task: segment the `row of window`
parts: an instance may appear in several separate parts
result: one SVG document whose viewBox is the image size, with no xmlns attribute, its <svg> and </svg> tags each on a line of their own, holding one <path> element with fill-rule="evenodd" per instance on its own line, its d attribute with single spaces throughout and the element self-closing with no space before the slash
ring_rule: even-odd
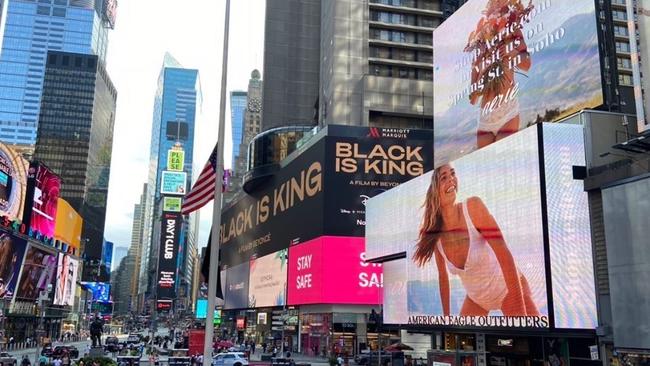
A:
<svg viewBox="0 0 650 366">
<path fill-rule="evenodd" d="M 392 6 L 397 6 L 415 8 L 428 10 L 432 10 L 436 11 L 439 10 L 439 2 L 432 0 L 370 0 L 370 3 L 380 4 Z"/>
<path fill-rule="evenodd" d="M 420 15 L 399 13 L 371 10 L 370 13 L 370 20 L 380 22 L 394 24 L 425 27 L 432 28 L 439 26 L 440 21 L 433 17 Z"/>
<path fill-rule="evenodd" d="M 432 70 L 426 69 L 420 69 L 405 67 L 388 65 L 376 64 L 370 64 L 370 71 L 373 75 L 380 76 L 410 79 L 428 80 L 431 81 L 433 80 L 433 74 Z"/>
<path fill-rule="evenodd" d="M 630 51 L 630 44 L 627 42 L 621 42 L 617 41 L 616 44 L 616 48 L 617 52 L 624 52 L 629 53 Z"/>
<path fill-rule="evenodd" d="M 428 33 L 427 34 L 421 33 L 402 31 L 390 30 L 384 29 L 370 28 L 370 39 L 374 39 L 378 40 L 402 43 L 428 45 L 432 45 L 432 35 Z"/>
<path fill-rule="evenodd" d="M 419 51 L 413 50 L 388 47 L 370 46 L 369 51 L 369 56 L 379 58 L 406 61 L 428 63 L 432 63 L 432 53 L 428 51 Z"/>
</svg>

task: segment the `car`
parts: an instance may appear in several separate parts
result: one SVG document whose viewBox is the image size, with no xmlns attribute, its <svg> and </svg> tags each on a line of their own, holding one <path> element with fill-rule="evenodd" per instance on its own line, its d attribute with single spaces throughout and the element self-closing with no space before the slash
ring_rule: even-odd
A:
<svg viewBox="0 0 650 366">
<path fill-rule="evenodd" d="M 74 346 L 70 345 L 58 345 L 53 348 L 51 356 L 54 357 L 62 357 L 66 354 L 66 352 L 69 357 L 74 359 L 79 358 L 79 353 L 78 349 Z"/>
<path fill-rule="evenodd" d="M 43 346 L 41 353 L 41 355 L 47 357 L 51 357 L 53 349 L 51 344 L 47 344 Z"/>
<path fill-rule="evenodd" d="M 138 334 L 129 334 L 129 335 L 126 342 L 128 344 L 136 344 L 141 342 L 141 336 Z"/>
<path fill-rule="evenodd" d="M 249 364 L 248 360 L 245 358 L 244 353 L 238 352 L 229 352 L 225 353 L 220 353 L 213 357 L 212 366 L 248 366 Z"/>
<path fill-rule="evenodd" d="M 16 366 L 17 364 L 17 359 L 8 353 L 6 352 L 0 352 L 0 366 Z"/>
<path fill-rule="evenodd" d="M 108 352 L 119 352 L 122 347 L 120 343 L 118 338 L 113 336 L 110 336 L 106 338 L 104 345 L 104 349 Z"/>
</svg>

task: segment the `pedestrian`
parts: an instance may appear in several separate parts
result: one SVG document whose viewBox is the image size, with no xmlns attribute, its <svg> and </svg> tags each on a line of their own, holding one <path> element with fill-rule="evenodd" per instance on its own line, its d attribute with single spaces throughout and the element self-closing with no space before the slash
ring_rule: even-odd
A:
<svg viewBox="0 0 650 366">
<path fill-rule="evenodd" d="M 256 346 L 255 341 L 251 341 L 251 354 L 254 354 L 255 352 L 255 348 Z"/>
<path fill-rule="evenodd" d="M 52 362 L 52 365 L 55 366 L 62 366 L 62 360 L 60 358 L 56 357 Z"/>
<path fill-rule="evenodd" d="M 31 366 L 31 363 L 29 358 L 28 355 L 24 355 L 22 360 L 21 362 L 21 366 Z"/>
</svg>

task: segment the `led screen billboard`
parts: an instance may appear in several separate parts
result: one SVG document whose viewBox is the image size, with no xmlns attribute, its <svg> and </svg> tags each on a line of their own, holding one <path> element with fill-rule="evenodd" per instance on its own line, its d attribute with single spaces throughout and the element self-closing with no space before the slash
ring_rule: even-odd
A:
<svg viewBox="0 0 650 366">
<path fill-rule="evenodd" d="M 91 293 L 92 297 L 92 301 L 108 302 L 110 299 L 110 284 L 101 282 L 83 282 L 82 284 L 85 289 Z"/>
<path fill-rule="evenodd" d="M 43 164 L 36 162 L 32 162 L 29 168 L 27 190 L 23 223 L 35 231 L 47 237 L 54 237 L 55 229 L 55 222 L 57 215 L 57 207 L 59 198 L 61 183 L 61 179 Z"/>
<path fill-rule="evenodd" d="M 0 298 L 12 298 L 14 294 L 18 281 L 18 277 L 23 263 L 23 260 L 27 244 L 26 240 L 4 232 L 0 232 Z"/>
<path fill-rule="evenodd" d="M 58 253 L 57 277 L 53 302 L 54 305 L 71 306 L 73 305 L 76 288 L 76 284 L 79 266 L 79 261 L 71 256 Z"/>
<path fill-rule="evenodd" d="M 182 216 L 178 213 L 163 212 L 162 216 L 158 260 L 157 291 L 157 296 L 159 300 L 168 299 L 174 299 L 176 296 L 177 263 L 182 224 L 183 222 Z"/>
<path fill-rule="evenodd" d="M 114 243 L 109 241 L 104 241 L 104 242 L 102 250 L 102 264 L 105 269 L 106 269 L 107 273 L 111 273 L 112 261 L 113 257 Z"/>
<path fill-rule="evenodd" d="M 50 251 L 30 243 L 27 249 L 25 256 L 23 267 L 18 285 L 16 289 L 16 299 L 25 300 L 36 300 L 42 291 L 48 291 L 48 285 L 53 284 L 57 262 L 56 253 Z"/>
<path fill-rule="evenodd" d="M 573 167 L 585 165 L 582 127 L 578 125 L 545 124 L 526 130 L 459 159 L 369 201 L 367 242 L 369 257 L 378 258 L 405 253 L 407 264 L 407 312 L 391 311 L 400 307 L 384 299 L 385 321 L 424 325 L 448 325 L 478 327 L 516 327 L 594 329 L 597 323 L 588 204 L 582 181 L 573 179 Z M 501 291 L 510 287 L 518 276 L 524 302 L 518 304 Z M 385 268 L 385 288 L 400 287 L 401 277 Z M 549 301 L 553 304 L 554 324 L 550 324 Z M 544 176 L 540 180 L 540 168 L 543 164 Z M 552 283 L 552 291 L 547 289 L 547 283 Z M 550 257 L 544 255 L 546 246 Z M 437 178 L 432 186 L 433 173 Z M 446 207 L 453 207 L 451 214 Z"/>
<path fill-rule="evenodd" d="M 250 261 L 249 294 L 249 305 L 252 307 L 261 307 L 280 306 L 285 305 L 285 295 L 287 276 L 287 249 L 259 258 Z"/>
<path fill-rule="evenodd" d="M 365 263 L 365 238 L 351 237 L 336 237 L 324 236 L 289 248 L 288 289 L 288 305 L 335 303 L 342 304 L 378 304 L 380 301 L 382 281 L 382 269 L 380 264 Z"/>
<path fill-rule="evenodd" d="M 168 212 L 181 212 L 182 202 L 182 198 L 180 197 L 163 197 L 163 211 Z"/>
<path fill-rule="evenodd" d="M 186 187 L 187 173 L 183 172 L 167 171 L 162 171 L 161 180 L 161 194 L 178 195 L 185 195 L 186 191 Z"/>
<path fill-rule="evenodd" d="M 11 220 L 23 218 L 24 203 L 26 199 L 27 185 L 27 173 L 29 166 L 28 161 L 6 145 L 0 142 L 0 215 L 6 216 Z"/>
<path fill-rule="evenodd" d="M 433 36 L 434 74 L 435 166 L 451 161 L 535 123 L 556 121 L 579 110 L 596 107 L 603 103 L 595 6 L 594 1 L 510 0 L 505 7 L 499 2 L 487 0 L 470 0 L 434 30 Z"/>
<path fill-rule="evenodd" d="M 59 241 L 64 243 L 77 250 L 80 248 L 81 234 L 83 223 L 83 219 L 65 199 L 58 198 L 57 211 L 55 223 L 54 238 Z"/>
<path fill-rule="evenodd" d="M 243 309 L 249 307 L 248 297 L 249 279 L 249 262 L 248 262 L 226 269 L 226 284 L 224 298 L 225 296 L 225 309 Z"/>
<path fill-rule="evenodd" d="M 406 324 L 408 321 L 407 298 L 407 259 L 400 259 L 383 263 L 383 275 L 384 285 L 382 289 L 383 317 L 383 322 L 387 324 Z"/>
</svg>

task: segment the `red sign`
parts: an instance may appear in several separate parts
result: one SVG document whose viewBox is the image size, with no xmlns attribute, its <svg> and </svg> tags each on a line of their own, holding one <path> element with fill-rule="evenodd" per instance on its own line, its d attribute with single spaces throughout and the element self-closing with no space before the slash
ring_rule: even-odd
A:
<svg viewBox="0 0 650 366">
<path fill-rule="evenodd" d="M 190 356 L 198 354 L 203 354 L 204 341 L 205 337 L 205 329 L 190 329 L 188 336 L 188 353 Z"/>
<path fill-rule="evenodd" d="M 160 300 L 162 301 L 157 301 L 157 305 L 156 307 L 158 311 L 166 311 L 171 310 L 172 305 L 172 301 L 168 301 Z"/>
<path fill-rule="evenodd" d="M 236 320 L 236 326 L 238 330 L 244 330 L 246 326 L 245 325 L 245 321 L 246 319 L 242 317 L 238 317 Z"/>
<path fill-rule="evenodd" d="M 288 287 L 288 304 L 292 305 L 325 303 L 348 304 L 380 304 L 380 292 L 383 282 L 383 272 L 380 264 L 365 263 L 365 239 L 354 237 L 335 237 L 323 236 L 289 248 Z"/>
</svg>

